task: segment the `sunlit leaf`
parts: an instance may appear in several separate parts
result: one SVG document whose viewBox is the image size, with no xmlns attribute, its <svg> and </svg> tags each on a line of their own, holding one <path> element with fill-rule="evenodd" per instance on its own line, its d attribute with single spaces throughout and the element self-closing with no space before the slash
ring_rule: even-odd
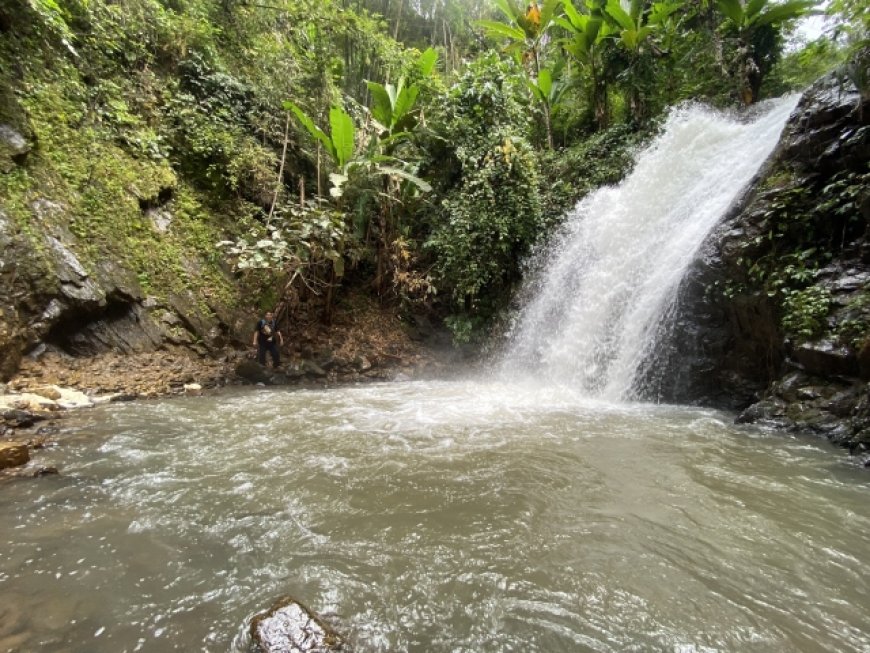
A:
<svg viewBox="0 0 870 653">
<path fill-rule="evenodd" d="M 482 20 L 475 23 L 486 31 L 488 36 L 493 37 L 502 37 L 514 40 L 522 41 L 527 37 L 523 30 L 513 27 L 497 21 L 486 20 Z"/>
<path fill-rule="evenodd" d="M 418 69 L 423 77 L 427 77 L 430 76 L 437 62 L 438 54 L 434 48 L 431 47 L 422 53 L 418 62 Z"/>
<path fill-rule="evenodd" d="M 386 89 L 382 84 L 368 80 L 367 85 L 372 95 L 373 105 L 371 108 L 372 116 L 387 130 L 392 122 L 393 106 L 389 95 Z"/>
<path fill-rule="evenodd" d="M 335 106 L 330 111 L 330 123 L 332 134 L 332 141 L 334 145 L 336 157 L 339 167 L 344 168 L 347 163 L 351 160 L 354 150 L 354 142 L 355 130 L 352 118 L 340 107 Z"/>
<path fill-rule="evenodd" d="M 305 112 L 292 102 L 288 100 L 283 103 L 284 108 L 292 112 L 307 131 L 314 137 L 321 142 L 333 158 L 336 158 L 336 150 L 331 138 L 312 121 Z"/>
</svg>

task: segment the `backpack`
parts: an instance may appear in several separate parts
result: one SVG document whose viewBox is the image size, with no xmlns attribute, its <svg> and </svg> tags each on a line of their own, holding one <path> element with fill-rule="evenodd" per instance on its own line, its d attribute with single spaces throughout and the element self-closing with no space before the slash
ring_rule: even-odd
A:
<svg viewBox="0 0 870 653">
<path fill-rule="evenodd" d="M 266 342 L 271 342 L 273 338 L 273 328 L 272 323 L 267 322 L 264 320 L 260 320 L 258 324 L 258 329 L 264 338 Z"/>
</svg>

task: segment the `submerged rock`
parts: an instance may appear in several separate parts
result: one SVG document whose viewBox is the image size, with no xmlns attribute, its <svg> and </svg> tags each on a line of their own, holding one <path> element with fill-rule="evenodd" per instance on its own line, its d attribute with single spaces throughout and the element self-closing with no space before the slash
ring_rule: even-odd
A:
<svg viewBox="0 0 870 653">
<path fill-rule="evenodd" d="M 251 636 L 255 644 L 265 653 L 327 653 L 343 650 L 344 643 L 342 637 L 306 607 L 291 597 L 285 597 L 278 600 L 269 610 L 254 617 L 250 629 Z"/>
</svg>

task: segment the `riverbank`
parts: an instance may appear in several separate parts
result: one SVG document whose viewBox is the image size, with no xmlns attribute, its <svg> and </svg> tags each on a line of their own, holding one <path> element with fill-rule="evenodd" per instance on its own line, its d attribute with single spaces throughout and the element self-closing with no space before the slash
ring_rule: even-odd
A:
<svg viewBox="0 0 870 653">
<path fill-rule="evenodd" d="M 355 306 L 357 310 L 337 317 L 332 326 L 314 322 L 291 325 L 285 330 L 281 369 L 287 382 L 309 382 L 324 383 L 388 379 L 398 374 L 414 377 L 421 373 L 441 369 L 453 355 L 448 338 L 423 318 L 405 321 L 395 311 L 370 304 Z M 89 395 L 117 394 L 126 398 L 154 398 L 183 394 L 185 385 L 197 384 L 205 389 L 248 382 L 248 377 L 237 374 L 241 364 L 254 359 L 254 347 L 243 349 L 228 347 L 210 354 L 193 347 L 165 346 L 159 350 L 136 353 L 104 353 L 87 357 L 72 356 L 57 349 L 42 348 L 23 358 L 18 370 L 6 386 L 14 392 L 33 392 L 52 385 L 77 389 Z"/>
<path fill-rule="evenodd" d="M 163 398 L 204 393 L 226 386 L 261 383 L 266 385 L 321 386 L 415 378 L 442 374 L 459 359 L 446 336 L 422 317 L 404 321 L 395 311 L 371 304 L 357 305 L 355 311 L 336 316 L 335 323 L 327 326 L 316 322 L 295 324 L 288 328 L 279 369 L 259 366 L 254 359 L 255 349 L 226 348 L 210 355 L 189 347 L 165 347 L 160 350 L 128 354 L 113 352 L 87 357 L 75 357 L 54 348 L 43 347 L 23 358 L 17 373 L 0 390 L 0 440 L 8 449 L 8 463 L 0 467 L 17 468 L 16 474 L 31 476 L 46 471 L 39 467 L 17 469 L 31 461 L 29 454 L 46 446 L 61 429 L 60 421 L 69 409 L 89 406 L 100 402 Z"/>
</svg>

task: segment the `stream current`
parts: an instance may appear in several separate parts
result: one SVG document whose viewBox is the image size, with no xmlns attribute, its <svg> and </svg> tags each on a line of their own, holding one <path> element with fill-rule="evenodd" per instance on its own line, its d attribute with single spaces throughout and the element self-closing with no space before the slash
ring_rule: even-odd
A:
<svg viewBox="0 0 870 653">
<path fill-rule="evenodd" d="M 590 400 L 563 387 L 475 380 L 392 383 L 321 390 L 236 389 L 217 396 L 100 406 L 68 419 L 61 446 L 39 453 L 40 464 L 61 466 L 60 476 L 3 483 L 0 493 L 0 651 L 87 653 L 249 650 L 246 622 L 283 593 L 300 599 L 348 636 L 355 652 L 457 653 L 629 651 L 712 652 L 870 651 L 870 492 L 865 473 L 824 442 L 732 425 L 734 416 L 706 409 Z"/>
</svg>

